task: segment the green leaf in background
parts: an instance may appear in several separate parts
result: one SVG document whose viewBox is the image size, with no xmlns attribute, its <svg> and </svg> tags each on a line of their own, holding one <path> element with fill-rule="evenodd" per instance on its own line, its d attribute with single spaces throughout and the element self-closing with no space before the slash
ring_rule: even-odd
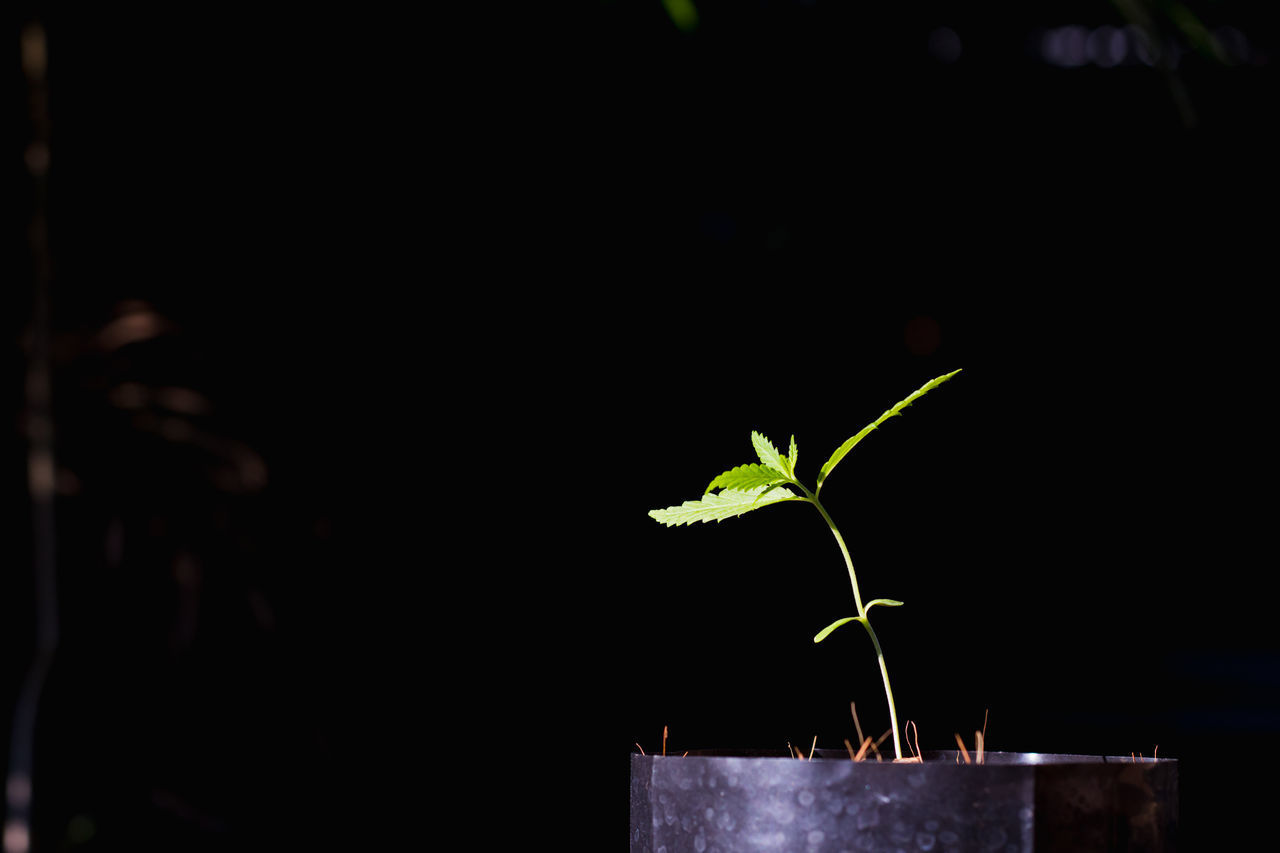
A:
<svg viewBox="0 0 1280 853">
<path fill-rule="evenodd" d="M 678 526 L 696 522 L 721 521 L 767 505 L 799 498 L 785 487 L 761 486 L 748 490 L 725 489 L 718 493 L 706 494 L 699 500 L 685 502 L 679 506 L 650 510 L 649 515 L 666 526 Z"/>
<path fill-rule="evenodd" d="M 692 0 L 662 0 L 663 5 L 672 21 L 678 29 L 686 33 L 694 31 L 698 27 L 699 19 L 699 14 L 696 6 Z"/>
</svg>

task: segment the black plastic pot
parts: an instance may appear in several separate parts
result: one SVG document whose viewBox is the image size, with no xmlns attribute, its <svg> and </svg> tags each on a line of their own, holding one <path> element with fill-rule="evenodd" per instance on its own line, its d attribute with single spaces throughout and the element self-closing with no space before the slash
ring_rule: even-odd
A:
<svg viewBox="0 0 1280 853">
<path fill-rule="evenodd" d="M 822 751 L 812 760 L 745 752 L 698 753 L 685 756 L 631 756 L 631 853 L 730 853 L 734 851 L 938 851 L 1072 851 L 1174 851 L 1178 844 L 1178 784 L 1176 760 L 1030 753 L 986 753 L 983 765 L 958 763 L 955 751 L 925 752 L 923 763 L 852 762 L 845 751 Z"/>
</svg>

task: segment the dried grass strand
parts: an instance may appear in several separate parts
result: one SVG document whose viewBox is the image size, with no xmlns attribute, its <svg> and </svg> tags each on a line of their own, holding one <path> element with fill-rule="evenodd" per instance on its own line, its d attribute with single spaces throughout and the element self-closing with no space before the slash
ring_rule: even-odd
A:
<svg viewBox="0 0 1280 853">
<path fill-rule="evenodd" d="M 878 747 L 892 734 L 892 730 L 886 730 L 878 739 L 871 743 L 871 749 L 874 753 L 878 762 L 883 760 L 882 754 L 880 752 Z"/>
<path fill-rule="evenodd" d="M 898 758 L 894 762 L 905 763 L 918 763 L 922 762 L 922 755 L 919 748 L 918 733 L 918 729 L 913 721 L 909 720 L 904 728 L 908 748 L 912 753 L 910 757 Z M 911 736 L 914 732 L 915 738 L 915 744 L 913 748 L 911 741 Z"/>
<path fill-rule="evenodd" d="M 855 728 L 859 743 L 861 743 L 865 740 L 858 716 L 856 710 L 856 704 L 851 701 L 850 706 Z"/>
</svg>

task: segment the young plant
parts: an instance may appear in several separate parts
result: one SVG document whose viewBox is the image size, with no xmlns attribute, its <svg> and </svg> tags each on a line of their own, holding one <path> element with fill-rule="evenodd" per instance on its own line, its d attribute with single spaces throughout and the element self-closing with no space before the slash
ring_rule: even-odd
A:
<svg viewBox="0 0 1280 853">
<path fill-rule="evenodd" d="M 836 525 L 819 499 L 819 494 L 832 471 L 845 456 L 870 433 L 925 394 L 961 372 L 957 370 L 935 378 L 889 409 L 837 448 L 819 470 L 814 490 L 810 490 L 796 477 L 797 443 L 792 435 L 787 455 L 783 456 L 763 434 L 753 431 L 750 436 L 760 462 L 740 465 L 713 478 L 700 499 L 687 501 L 680 505 L 652 511 L 648 514 L 667 527 L 714 520 L 718 522 L 768 505 L 796 501 L 808 502 L 816 508 L 835 538 L 845 562 L 851 584 L 857 615 L 839 619 L 814 636 L 814 643 L 822 641 L 836 629 L 850 622 L 860 622 L 869 635 L 876 654 L 888 704 L 896 758 L 902 759 L 902 753 L 895 705 L 884 655 L 869 618 L 871 608 L 878 605 L 897 607 L 903 603 L 897 600 L 878 598 L 864 603 L 848 548 Z M 788 487 L 799 489 L 798 495 Z"/>
</svg>

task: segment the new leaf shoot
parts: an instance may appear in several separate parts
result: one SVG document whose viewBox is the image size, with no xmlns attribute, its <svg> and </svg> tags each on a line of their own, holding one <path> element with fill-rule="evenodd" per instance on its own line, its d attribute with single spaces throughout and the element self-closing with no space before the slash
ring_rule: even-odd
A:
<svg viewBox="0 0 1280 853">
<path fill-rule="evenodd" d="M 935 378 L 883 413 L 875 420 L 843 443 L 822 466 L 818 476 L 815 493 L 819 493 L 826 479 L 838 463 L 864 438 L 888 419 L 900 415 L 905 408 L 929 391 L 958 374 L 961 370 L 957 370 Z"/>
</svg>

